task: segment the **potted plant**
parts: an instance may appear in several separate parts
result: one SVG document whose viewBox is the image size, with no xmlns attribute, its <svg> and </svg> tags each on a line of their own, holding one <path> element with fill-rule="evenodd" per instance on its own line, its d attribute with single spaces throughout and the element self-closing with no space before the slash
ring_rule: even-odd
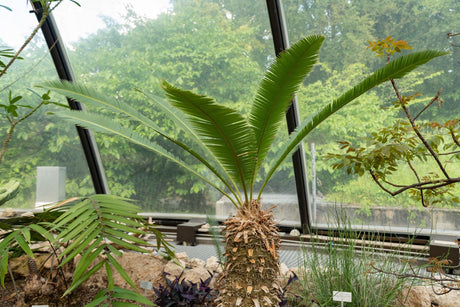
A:
<svg viewBox="0 0 460 307">
<path fill-rule="evenodd" d="M 206 172 L 189 165 L 156 143 L 140 135 L 128 126 L 122 125 L 110 118 L 98 114 L 70 111 L 60 112 L 59 116 L 66 118 L 81 126 L 98 131 L 117 135 L 166 157 L 192 172 L 226 196 L 237 208 L 237 214 L 225 221 L 226 260 L 223 276 L 219 282 L 218 306 L 275 306 L 280 300 L 278 248 L 280 244 L 280 236 L 272 213 L 261 209 L 262 192 L 274 173 L 313 129 L 335 112 L 367 91 L 388 80 L 400 78 L 419 66 L 446 53 L 437 51 L 417 52 L 395 59 L 334 100 L 328 103 L 312 117 L 302 123 L 283 143 L 262 181 L 261 189 L 256 193 L 254 188 L 261 169 L 294 95 L 316 62 L 324 36 L 312 35 L 299 41 L 279 56 L 270 67 L 261 81 L 249 115 L 245 116 L 230 107 L 217 103 L 211 98 L 180 89 L 164 81 L 161 83 L 169 103 L 151 95 L 145 94 L 189 137 L 186 143 L 177 139 L 124 102 L 109 98 L 82 85 L 65 82 L 50 82 L 41 86 L 83 103 L 111 109 L 118 114 L 174 143 L 196 159 L 206 168 Z"/>
</svg>

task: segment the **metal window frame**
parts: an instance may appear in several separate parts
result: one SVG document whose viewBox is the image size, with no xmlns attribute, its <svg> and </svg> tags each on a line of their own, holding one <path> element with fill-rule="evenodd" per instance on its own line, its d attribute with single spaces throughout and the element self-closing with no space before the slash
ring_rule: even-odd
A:
<svg viewBox="0 0 460 307">
<path fill-rule="evenodd" d="M 61 80 L 76 81 L 67 53 L 56 24 L 51 12 L 41 28 L 59 77 Z M 107 182 L 99 152 L 93 133 L 89 130 L 76 125 L 77 132 L 81 143 L 91 176 L 94 188 L 96 194 L 109 194 Z M 40 2 L 31 0 L 30 3 L 39 22 L 43 15 L 43 9 Z M 67 98 L 68 103 L 71 109 L 85 111 L 84 105 L 77 101 Z"/>
<path fill-rule="evenodd" d="M 303 234 L 309 233 L 311 227 L 309 211 L 310 209 L 310 197 L 308 185 L 308 179 L 303 144 L 301 143 L 298 149 L 293 153 L 292 157 L 293 169 L 295 177 L 296 189 L 297 193 L 301 227 Z M 266 0 L 267 7 L 273 39 L 274 46 L 276 55 L 277 55 L 289 47 L 289 43 L 286 24 L 281 0 Z M 293 132 L 296 127 L 300 124 L 300 117 L 297 105 L 297 100 L 295 96 L 286 114 L 286 119 L 289 133 Z"/>
</svg>

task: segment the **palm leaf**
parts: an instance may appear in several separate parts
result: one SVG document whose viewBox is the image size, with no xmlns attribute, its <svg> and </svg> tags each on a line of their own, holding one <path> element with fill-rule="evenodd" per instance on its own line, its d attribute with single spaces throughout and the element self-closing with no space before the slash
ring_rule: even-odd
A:
<svg viewBox="0 0 460 307">
<path fill-rule="evenodd" d="M 165 132 L 154 122 L 150 119 L 134 109 L 130 105 L 116 99 L 110 98 L 102 94 L 95 90 L 80 84 L 66 81 L 53 81 L 44 83 L 39 86 L 59 93 L 69 98 L 76 100 L 89 106 L 102 107 L 106 109 L 109 108 L 131 120 L 135 121 L 140 125 L 152 129 L 155 133 L 159 134 L 191 154 L 204 165 L 231 191 L 235 190 L 236 186 L 228 175 L 224 175 L 225 173 L 220 165 L 218 160 L 213 157 L 213 155 L 209 155 L 215 163 L 215 165 L 219 165 L 219 169 L 217 169 L 207 161 L 208 157 L 204 157 L 188 146 L 178 140 L 171 137 Z M 166 107 L 166 103 L 162 100 L 153 96 L 154 95 L 143 94 L 162 108 L 163 114 L 167 115 L 193 139 L 195 144 L 202 148 L 206 148 L 199 138 L 182 118 L 176 113 Z M 85 123 L 72 120 L 75 124 L 87 127 Z M 66 117 L 64 112 L 60 112 L 56 115 Z M 99 125 L 103 122 L 96 122 L 95 124 Z M 96 129 L 100 130 L 93 126 L 92 129 Z M 107 130 L 102 132 L 110 133 Z M 130 135 L 125 137 L 129 139 Z"/>
<path fill-rule="evenodd" d="M 291 135 L 288 141 L 281 147 L 279 152 L 268 172 L 263 185 L 259 193 L 259 199 L 264 188 L 274 173 L 282 163 L 289 155 L 302 141 L 307 135 L 323 121 L 359 96 L 382 83 L 394 79 L 398 79 L 403 77 L 413 70 L 420 66 L 437 57 L 449 54 L 445 52 L 428 50 L 426 51 L 416 52 L 408 55 L 402 56 L 392 61 L 382 68 L 376 71 L 357 85 L 343 94 L 300 125 Z"/>
<path fill-rule="evenodd" d="M 139 145 L 152 151 L 174 162 L 194 174 L 207 183 L 216 189 L 232 201 L 234 201 L 225 191 L 220 188 L 216 182 L 215 178 L 206 178 L 196 170 L 179 158 L 175 156 L 159 145 L 151 142 L 128 127 L 124 127 L 110 119 L 104 116 L 97 114 L 86 113 L 79 111 L 62 111 L 56 114 L 78 125 L 94 131 L 99 132 L 117 135 L 135 144 Z M 218 172 L 201 157 L 200 156 L 200 161 L 208 167 L 217 177 Z M 186 145 L 181 143 L 181 147 L 185 149 L 190 153 L 195 152 Z M 226 183 L 223 179 L 220 182 Z M 177 141 L 176 145 L 181 142 Z"/>
<path fill-rule="evenodd" d="M 101 107 L 105 109 L 109 108 L 125 116 L 130 119 L 138 122 L 145 126 L 149 127 L 155 130 L 157 129 L 161 130 L 153 121 L 136 110 L 129 105 L 119 100 L 111 98 L 91 88 L 78 83 L 63 80 L 59 81 L 49 81 L 37 86 L 54 91 L 88 106 Z"/>
<path fill-rule="evenodd" d="M 185 113 L 198 134 L 209 149 L 221 162 L 223 167 L 243 190 L 247 200 L 249 183 L 251 183 L 250 176 L 254 167 L 255 160 L 254 157 L 256 140 L 254 135 L 250 126 L 243 116 L 235 110 L 217 103 L 211 98 L 179 89 L 163 81 L 162 86 L 172 105 Z"/>
<path fill-rule="evenodd" d="M 170 104 L 164 100 L 158 97 L 148 93 L 143 92 L 139 90 L 142 93 L 159 108 L 161 112 L 169 118 L 174 124 L 185 132 L 194 142 L 196 144 L 206 153 L 206 158 L 212 159 L 213 165 L 217 165 L 217 171 L 213 173 L 219 176 L 225 177 L 226 179 L 220 178 L 226 185 L 229 190 L 235 193 L 238 188 L 236 184 L 223 167 L 220 160 L 216 158 L 216 156 L 212 154 L 208 147 L 204 144 L 202 140 L 196 132 L 195 132 L 187 121 L 183 113 L 184 112 L 180 112 L 175 108 L 171 108 Z M 231 183 L 231 185 L 226 183 Z"/>
<path fill-rule="evenodd" d="M 307 75 L 317 61 L 319 50 L 324 40 L 323 36 L 315 35 L 311 35 L 299 41 L 280 55 L 268 70 L 259 86 L 249 117 L 249 122 L 255 132 L 257 142 L 256 155 L 257 162 L 253 171 L 253 183 L 262 163 L 271 147 L 288 108 L 296 92 Z"/>
</svg>

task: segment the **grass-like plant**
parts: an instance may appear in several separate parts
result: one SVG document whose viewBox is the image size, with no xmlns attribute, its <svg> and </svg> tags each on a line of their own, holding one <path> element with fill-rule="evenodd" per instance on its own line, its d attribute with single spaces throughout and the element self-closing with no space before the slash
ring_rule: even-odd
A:
<svg viewBox="0 0 460 307">
<path fill-rule="evenodd" d="M 277 58 L 267 71 L 260 84 L 247 116 L 223 104 L 219 104 L 211 98 L 180 89 L 164 81 L 161 84 L 169 102 L 145 94 L 165 117 L 170 119 L 176 127 L 180 127 L 188 138 L 182 142 L 124 102 L 110 98 L 80 84 L 61 82 L 51 82 L 41 86 L 88 105 L 114 110 L 116 116 L 107 117 L 94 113 L 72 112 L 60 112 L 59 115 L 83 127 L 120 136 L 167 158 L 193 173 L 226 196 L 237 208 L 237 215 L 225 221 L 226 259 L 223 277 L 219 285 L 218 306 L 274 306 L 280 302 L 281 291 L 278 284 L 279 268 L 278 253 L 280 238 L 272 213 L 261 209 L 261 198 L 265 187 L 283 161 L 287 159 L 309 133 L 324 120 L 365 92 L 386 81 L 403 77 L 409 72 L 431 60 L 447 53 L 436 51 L 417 52 L 395 59 L 334 100 L 329 102 L 313 116 L 302 123 L 281 145 L 264 176 L 260 178 L 262 165 L 265 161 L 283 121 L 287 110 L 296 92 L 316 62 L 324 37 L 312 34 L 296 43 Z M 160 145 L 136 132 L 139 127 L 174 143 L 199 162 L 199 168 L 186 163 Z M 130 123 L 124 126 L 113 118 L 129 119 Z M 261 188 L 255 192 L 255 182 L 261 180 Z M 203 166 L 208 170 L 203 172 Z"/>
<path fill-rule="evenodd" d="M 333 300 L 333 291 L 348 292 L 352 293 L 352 302 L 345 305 L 350 306 L 368 307 L 375 306 L 387 307 L 400 305 L 403 300 L 402 290 L 410 286 L 410 278 L 399 277 L 417 268 L 411 266 L 404 255 L 405 253 L 402 247 L 398 250 L 381 252 L 381 242 L 377 242 L 371 237 L 363 241 L 360 232 L 352 229 L 349 221 L 343 216 L 338 216 L 339 231 L 331 234 L 330 238 L 313 234 L 311 241 L 311 247 L 304 245 L 301 250 L 301 254 L 299 266 L 299 283 L 295 291 L 295 306 L 310 306 L 313 301 L 320 306 L 340 306 L 341 303 Z M 374 271 L 374 265 L 384 271 L 388 270 L 395 273 L 395 275 L 385 274 Z"/>
</svg>

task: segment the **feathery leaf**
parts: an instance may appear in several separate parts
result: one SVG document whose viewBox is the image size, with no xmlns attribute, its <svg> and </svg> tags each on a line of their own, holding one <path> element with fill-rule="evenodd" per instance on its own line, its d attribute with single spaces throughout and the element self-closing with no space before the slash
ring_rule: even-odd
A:
<svg viewBox="0 0 460 307">
<path fill-rule="evenodd" d="M 264 188 L 274 173 L 281 164 L 309 133 L 323 121 L 359 96 L 380 84 L 386 81 L 403 77 L 413 70 L 420 66 L 437 57 L 448 54 L 448 52 L 435 51 L 430 50 L 417 52 L 399 57 L 373 73 L 368 77 L 358 84 L 327 105 L 314 115 L 302 123 L 291 135 L 287 142 L 283 145 L 268 172 L 261 190 L 260 189 L 259 198 Z"/>
<path fill-rule="evenodd" d="M 217 103 L 211 98 L 179 89 L 163 81 L 162 86 L 166 94 L 172 105 L 185 113 L 197 133 L 201 138 L 205 144 L 211 151 L 221 162 L 223 167 L 230 175 L 233 179 L 245 192 L 246 198 L 249 190 L 250 176 L 254 167 L 255 160 L 254 156 L 255 152 L 255 137 L 250 126 L 243 116 L 235 110 Z"/>
<path fill-rule="evenodd" d="M 252 178 L 253 183 L 262 163 L 271 147 L 288 108 L 296 92 L 299 88 L 302 82 L 312 69 L 313 65 L 317 62 L 319 50 L 324 40 L 323 36 L 315 35 L 311 35 L 299 41 L 279 55 L 276 60 L 268 70 L 259 86 L 249 117 L 249 122 L 252 128 L 255 132 L 255 137 L 257 144 L 255 157 L 257 162 L 253 171 Z"/>
</svg>

